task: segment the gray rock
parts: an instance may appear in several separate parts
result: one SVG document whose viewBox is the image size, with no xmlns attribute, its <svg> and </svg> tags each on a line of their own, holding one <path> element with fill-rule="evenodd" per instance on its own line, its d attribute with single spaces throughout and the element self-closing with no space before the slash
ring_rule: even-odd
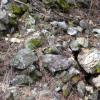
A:
<svg viewBox="0 0 100 100">
<path fill-rule="evenodd" d="M 65 0 L 67 3 L 74 4 L 78 3 L 83 4 L 88 6 L 89 5 L 89 1 L 91 0 Z"/>
<path fill-rule="evenodd" d="M 72 4 L 76 4 L 76 0 L 65 0 L 66 2 Z"/>
<path fill-rule="evenodd" d="M 79 92 L 80 97 L 84 97 L 85 95 L 85 83 L 82 81 L 80 81 L 77 86 L 78 94 Z"/>
<path fill-rule="evenodd" d="M 100 34 L 100 29 L 99 28 L 95 28 L 95 30 L 94 28 L 92 32 L 99 34 Z"/>
<path fill-rule="evenodd" d="M 10 23 L 9 22 L 8 14 L 7 14 L 6 10 L 2 9 L 4 10 L 0 9 L 0 21 L 6 24 Z"/>
<path fill-rule="evenodd" d="M 93 87 L 88 85 L 86 87 L 86 91 L 90 92 L 88 93 L 93 93 Z"/>
<path fill-rule="evenodd" d="M 92 79 L 93 84 L 98 88 L 100 88 L 100 75 Z"/>
<path fill-rule="evenodd" d="M 25 3 L 26 3 L 29 1 L 27 0 L 18 0 Z"/>
<path fill-rule="evenodd" d="M 20 26 L 20 32 L 22 35 L 28 35 L 29 36 L 28 34 L 35 31 L 35 23 L 36 23 L 36 20 L 34 19 L 35 18 L 28 14 L 27 12 L 21 18 L 23 21 L 21 23 L 19 23 L 19 26 Z M 32 36 L 33 38 L 34 36 Z M 32 34 L 35 35 L 35 34 Z M 23 19 L 24 18 L 24 19 Z M 36 36 L 35 37 L 36 37 Z"/>
<path fill-rule="evenodd" d="M 79 31 L 77 32 L 82 32 L 83 30 L 83 28 L 79 26 L 78 26 L 75 28 Z"/>
<path fill-rule="evenodd" d="M 65 70 L 72 66 L 72 62 L 67 58 L 66 58 L 61 55 L 45 54 L 47 55 L 44 55 L 42 56 L 43 66 L 47 69 L 52 73 L 54 74 L 56 72 L 63 70 Z"/>
<path fill-rule="evenodd" d="M 79 59 L 80 63 L 83 67 L 87 73 L 100 73 L 100 51 L 95 49 L 93 50 L 91 50 L 87 53 L 83 55 L 80 55 Z"/>
<path fill-rule="evenodd" d="M 33 72 L 37 69 L 36 68 L 34 65 L 30 65 L 29 67 L 22 71 L 20 72 L 23 74 L 27 74 L 27 75 L 31 73 L 35 73 Z"/>
<path fill-rule="evenodd" d="M 71 67 L 68 71 L 69 75 L 73 75 L 72 76 L 80 74 L 80 71 L 73 67 Z"/>
<path fill-rule="evenodd" d="M 92 0 L 76 0 L 76 2 L 84 5 L 88 7 L 89 7 L 89 5 L 91 1 Z"/>
<path fill-rule="evenodd" d="M 4 24 L 0 23 L 0 30 L 1 32 L 6 30 L 6 26 Z"/>
<path fill-rule="evenodd" d="M 33 82 L 31 78 L 29 76 L 23 75 L 17 75 L 15 78 L 10 81 L 10 84 L 14 86 L 17 85 L 22 85 L 25 84 L 23 85 L 30 84 Z"/>
<path fill-rule="evenodd" d="M 89 97 L 89 100 L 99 100 L 100 98 L 100 90 L 98 90 L 94 91 Z"/>
<path fill-rule="evenodd" d="M 73 75 L 68 75 L 70 74 L 66 71 L 63 71 L 61 74 L 56 76 L 58 80 L 59 79 L 62 80 L 63 83 L 65 83 L 69 81 L 72 76 Z"/>
<path fill-rule="evenodd" d="M 79 37 L 76 39 L 79 44 L 83 47 L 88 47 L 89 46 L 89 42 L 87 38 L 81 37 Z"/>
<path fill-rule="evenodd" d="M 78 33 L 78 31 L 76 27 L 69 27 L 67 31 L 67 34 L 71 35 L 71 36 L 79 34 Z"/>
<path fill-rule="evenodd" d="M 50 47 L 48 47 L 43 50 L 44 53 L 47 54 L 59 54 L 60 50 L 56 49 L 58 48 L 54 46 Z"/>
<path fill-rule="evenodd" d="M 65 21 L 60 22 L 56 21 L 52 21 L 54 22 L 49 23 L 55 27 L 57 26 L 63 29 L 67 29 L 68 27 Z"/>
<path fill-rule="evenodd" d="M 56 82 L 55 91 L 59 92 L 60 91 L 61 91 L 63 86 L 63 82 L 61 80 L 57 80 Z"/>
<path fill-rule="evenodd" d="M 73 50 L 71 51 L 76 51 L 80 50 L 80 45 L 77 40 L 72 40 L 70 43 L 70 48 Z"/>
<path fill-rule="evenodd" d="M 1 34 L 2 32 L 7 30 L 7 26 L 5 25 L 7 25 L 9 21 L 8 16 L 6 10 L 3 9 L 3 11 L 0 7 L 0 30 Z"/>
<path fill-rule="evenodd" d="M 6 5 L 7 4 L 9 0 L 1 0 L 1 5 Z"/>
<path fill-rule="evenodd" d="M 58 77 L 56 78 L 62 80 L 63 83 L 65 83 L 69 81 L 69 79 L 70 81 L 72 77 L 80 74 L 80 72 L 76 69 L 73 67 L 72 67 L 67 70 L 69 71 L 64 71 L 59 75 L 55 76 Z"/>
<path fill-rule="evenodd" d="M 81 20 L 79 24 L 80 24 L 80 26 L 84 29 L 88 29 L 89 27 L 89 25 L 87 21 L 85 20 Z"/>
<path fill-rule="evenodd" d="M 22 99 L 22 100 L 36 100 L 35 97 L 33 94 L 31 94 L 32 93 L 28 87 L 17 87 L 17 86 L 12 86 L 12 87 L 9 87 L 13 89 L 10 89 L 7 91 L 7 96 L 5 97 L 6 99 L 5 100 L 19 100 Z M 14 88 L 14 89 L 13 88 Z M 9 93 L 9 94 L 8 94 Z M 4 99 L 3 100 L 4 100 Z"/>
<path fill-rule="evenodd" d="M 46 99 L 51 100 L 61 100 L 61 98 L 58 93 L 57 93 L 54 91 L 53 91 L 46 89 L 48 90 L 45 89 L 43 90 L 42 90 L 38 92 L 38 96 L 37 96 L 36 100 L 48 100 Z"/>
<path fill-rule="evenodd" d="M 19 69 L 23 69 L 27 68 L 32 64 L 34 63 L 32 62 L 36 62 L 38 59 L 34 52 L 30 51 L 32 50 L 26 49 L 22 49 L 18 51 L 18 52 L 11 61 L 10 65 L 15 68 Z"/>
</svg>

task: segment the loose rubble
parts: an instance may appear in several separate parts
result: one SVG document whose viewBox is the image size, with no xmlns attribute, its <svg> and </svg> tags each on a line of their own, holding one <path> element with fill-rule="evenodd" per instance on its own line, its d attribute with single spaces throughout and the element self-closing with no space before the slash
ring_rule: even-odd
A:
<svg viewBox="0 0 100 100">
<path fill-rule="evenodd" d="M 97 24 L 96 20 L 91 18 L 90 15 L 97 13 L 99 10 L 96 12 L 92 11 L 92 6 L 97 9 L 97 4 L 93 6 L 94 2 L 90 0 L 13 0 L 15 1 L 9 0 L 1 0 L 0 3 L 0 100 L 47 100 L 89 100 L 99 100 L 100 96 L 99 97 L 100 91 L 100 31 L 99 24 Z M 98 16 L 94 16 L 99 19 L 99 13 Z M 98 1 L 99 6 L 99 0 Z"/>
</svg>

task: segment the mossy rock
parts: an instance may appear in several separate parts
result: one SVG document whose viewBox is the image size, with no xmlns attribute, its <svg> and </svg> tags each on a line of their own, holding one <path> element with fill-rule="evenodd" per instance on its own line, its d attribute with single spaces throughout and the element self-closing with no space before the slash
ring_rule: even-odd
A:
<svg viewBox="0 0 100 100">
<path fill-rule="evenodd" d="M 17 5 L 16 3 L 12 3 L 11 6 L 11 8 L 10 8 L 13 14 L 18 15 L 20 15 L 23 14 L 26 10 L 27 12 L 28 6 L 24 5 Z"/>
<path fill-rule="evenodd" d="M 59 52 L 57 48 L 53 47 L 50 47 L 46 48 L 43 52 L 46 54 L 58 54 L 58 52 Z"/>
<path fill-rule="evenodd" d="M 41 39 L 31 39 L 27 41 L 26 42 L 25 47 L 31 49 L 31 50 L 39 47 L 42 46 L 42 42 L 43 43 Z"/>
<path fill-rule="evenodd" d="M 64 85 L 62 89 L 63 95 L 65 97 L 67 97 L 70 93 L 70 89 L 68 88 L 71 88 L 67 86 L 69 85 Z"/>
<path fill-rule="evenodd" d="M 96 73 L 100 73 L 100 61 L 98 64 L 96 64 L 95 68 L 96 66 Z"/>
<path fill-rule="evenodd" d="M 72 82 L 72 84 L 74 84 L 78 83 L 79 79 L 80 81 L 80 76 L 78 75 L 76 75 L 71 78 Z"/>
<path fill-rule="evenodd" d="M 68 3 L 64 0 L 57 0 L 57 3 L 59 6 L 63 11 L 67 11 L 71 8 L 75 7 L 75 5 L 73 4 Z"/>
</svg>

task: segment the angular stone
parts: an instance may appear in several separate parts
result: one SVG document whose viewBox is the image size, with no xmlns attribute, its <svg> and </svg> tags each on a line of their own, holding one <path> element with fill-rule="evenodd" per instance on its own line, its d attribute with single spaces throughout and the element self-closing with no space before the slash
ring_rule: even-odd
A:
<svg viewBox="0 0 100 100">
<path fill-rule="evenodd" d="M 34 52 L 30 51 L 32 50 L 26 49 L 22 49 L 18 51 L 18 52 L 11 61 L 10 65 L 15 68 L 19 69 L 23 69 L 27 68 L 32 64 L 34 63 L 32 62 L 36 62 L 38 59 Z"/>
<path fill-rule="evenodd" d="M 17 85 L 22 85 L 25 84 L 23 85 L 31 84 L 33 82 L 31 78 L 29 76 L 23 75 L 17 75 L 14 79 L 10 81 L 10 84 L 14 86 Z"/>
<path fill-rule="evenodd" d="M 88 22 L 86 20 L 82 20 L 80 21 L 80 25 L 83 29 L 87 29 L 89 26 Z"/>
<path fill-rule="evenodd" d="M 82 66 L 85 70 L 87 73 L 99 73 L 100 71 L 100 51 L 95 49 L 93 50 L 91 50 L 87 53 L 83 55 L 80 55 L 79 59 L 80 63 L 81 65 L 82 63 Z"/>
<path fill-rule="evenodd" d="M 61 55 L 45 54 L 47 55 L 44 55 L 42 56 L 43 66 L 47 69 L 52 73 L 54 74 L 54 73 L 59 71 L 68 69 L 69 67 L 73 66 L 73 62 L 72 64 L 73 61 L 69 60 L 69 58 L 66 58 Z"/>
</svg>

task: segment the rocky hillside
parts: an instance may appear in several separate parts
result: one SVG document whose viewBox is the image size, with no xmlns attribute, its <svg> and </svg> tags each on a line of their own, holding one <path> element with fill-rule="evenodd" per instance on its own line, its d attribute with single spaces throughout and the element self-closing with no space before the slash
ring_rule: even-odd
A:
<svg viewBox="0 0 100 100">
<path fill-rule="evenodd" d="M 100 0 L 0 0 L 0 100 L 99 100 L 100 98 L 100 13 Z"/>
</svg>

